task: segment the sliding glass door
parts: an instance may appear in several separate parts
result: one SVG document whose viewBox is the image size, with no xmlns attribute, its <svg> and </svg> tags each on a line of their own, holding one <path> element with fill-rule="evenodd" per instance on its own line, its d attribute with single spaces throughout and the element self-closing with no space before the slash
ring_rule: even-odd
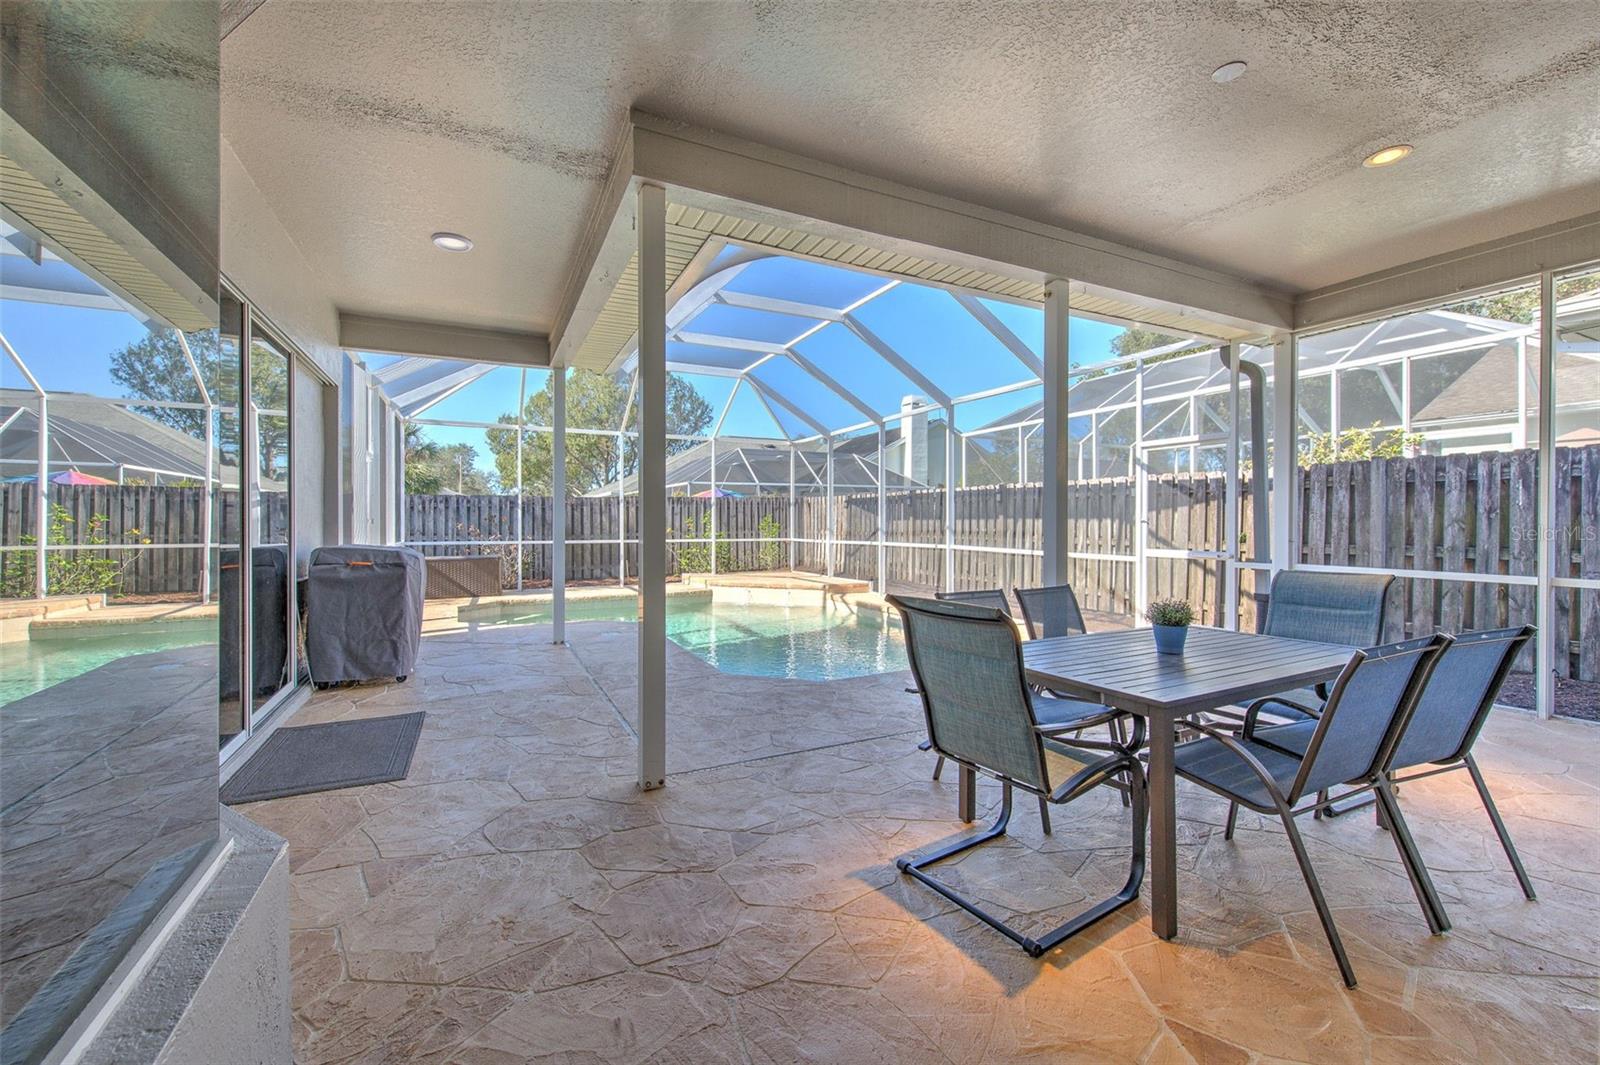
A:
<svg viewBox="0 0 1600 1065">
<path fill-rule="evenodd" d="M 252 735 L 295 687 L 304 673 L 299 664 L 294 511 L 294 357 L 291 350 L 240 300 L 229 293 L 224 296 L 222 352 L 239 368 L 241 388 L 234 388 L 218 415 L 224 455 L 218 492 L 221 566 L 219 596 L 224 659 L 221 674 L 221 755 L 225 761 Z"/>
</svg>

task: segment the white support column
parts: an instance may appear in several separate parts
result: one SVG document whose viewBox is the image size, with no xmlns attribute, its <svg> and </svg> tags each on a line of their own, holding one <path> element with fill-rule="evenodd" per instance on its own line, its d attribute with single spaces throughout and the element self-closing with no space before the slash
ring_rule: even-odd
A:
<svg viewBox="0 0 1600 1065">
<path fill-rule="evenodd" d="M 1226 448 L 1225 533 L 1224 557 L 1220 562 L 1223 568 L 1224 604 L 1222 619 L 1225 628 L 1236 631 L 1238 627 L 1239 571 L 1239 514 L 1241 501 L 1239 471 L 1240 460 L 1239 429 L 1242 345 L 1235 343 L 1224 346 L 1220 352 L 1224 365 L 1229 368 L 1228 412 L 1229 428 Z"/>
<path fill-rule="evenodd" d="M 833 576 L 835 567 L 834 559 L 835 503 L 834 468 L 834 440 L 831 434 L 826 438 L 825 499 L 826 519 L 824 537 L 825 562 L 824 571 L 827 576 Z"/>
<path fill-rule="evenodd" d="M 551 562 L 553 609 L 553 643 L 565 644 L 566 600 L 566 470 L 566 368 L 558 367 L 552 370 L 552 468 L 551 479 L 552 501 L 552 531 Z"/>
<path fill-rule="evenodd" d="M 407 494 L 405 489 L 407 456 L 406 441 L 406 418 L 398 415 L 398 432 L 399 436 L 397 462 L 398 468 L 398 542 L 403 545 L 407 537 Z"/>
<path fill-rule="evenodd" d="M 517 540 L 515 555 L 516 565 L 516 575 L 515 588 L 520 591 L 524 586 L 524 542 L 525 538 L 524 517 L 524 464 L 523 451 L 525 441 L 520 409 L 516 434 L 516 489 L 515 494 L 516 506 L 514 527 Z"/>
<path fill-rule="evenodd" d="M 637 722 L 639 750 L 638 778 L 641 789 L 664 786 L 666 754 L 666 641 L 665 630 L 666 506 L 665 466 L 666 448 L 666 292 L 665 189 L 645 183 L 639 187 L 637 212 L 639 337 L 638 366 L 639 435 L 638 453 L 639 487 L 639 669 Z"/>
<path fill-rule="evenodd" d="M 711 468 L 709 477 L 710 529 L 709 563 L 711 572 L 714 576 L 718 572 L 717 561 L 717 467 L 716 438 L 714 434 L 709 442 Z M 692 482 L 690 486 L 692 492 Z"/>
<path fill-rule="evenodd" d="M 1517 382 L 1516 387 L 1517 417 L 1512 437 L 1512 448 L 1519 450 L 1527 447 L 1527 413 L 1528 407 L 1527 386 L 1529 376 L 1526 337 L 1518 337 L 1517 342 Z"/>
<path fill-rule="evenodd" d="M 1134 479 L 1134 612 L 1137 620 L 1142 620 L 1149 599 L 1147 550 L 1148 546 L 1149 512 L 1148 472 L 1144 449 L 1145 428 L 1144 421 L 1144 388 L 1145 366 L 1144 359 L 1135 359 L 1134 435 L 1130 455 L 1131 473 Z"/>
<path fill-rule="evenodd" d="M 1537 564 L 1538 582 L 1536 608 L 1536 712 L 1540 718 L 1550 719 L 1554 712 L 1554 686 L 1557 647 L 1565 652 L 1567 635 L 1552 631 L 1554 619 L 1554 588 L 1552 582 L 1556 570 L 1555 530 L 1555 354 L 1556 334 L 1554 274 L 1545 270 L 1540 277 L 1540 306 L 1538 428 Z"/>
<path fill-rule="evenodd" d="M 211 591 L 211 574 L 210 553 L 213 536 L 213 491 L 212 482 L 215 476 L 215 407 L 207 386 L 183 330 L 174 330 L 174 335 L 179 345 L 205 410 L 206 423 L 203 435 L 205 454 L 203 464 L 205 481 L 202 496 L 203 511 L 201 523 L 202 555 L 200 574 L 199 602 L 209 603 Z"/>
<path fill-rule="evenodd" d="M 953 405 L 946 404 L 944 408 L 946 419 L 944 472 L 945 488 L 944 527 L 944 590 L 954 591 L 954 543 L 956 474 L 955 451 L 956 430 Z"/>
<path fill-rule="evenodd" d="M 48 594 L 47 562 L 50 503 L 49 499 L 48 460 L 49 452 L 47 394 L 29 369 L 4 336 L 0 334 L 0 344 L 36 394 L 38 405 L 35 493 L 36 510 L 35 549 L 35 596 L 43 600 Z"/>
<path fill-rule="evenodd" d="M 886 433 L 884 424 L 880 421 L 877 427 L 877 507 L 876 556 L 877 592 L 880 596 L 887 594 L 886 549 L 886 515 L 887 471 L 885 467 L 885 453 Z"/>
<path fill-rule="evenodd" d="M 1057 278 L 1046 285 L 1043 394 L 1043 437 L 1042 584 L 1067 584 L 1069 571 L 1068 552 L 1068 375 L 1069 361 L 1068 338 L 1068 281 Z"/>
<path fill-rule="evenodd" d="M 1274 343 L 1273 408 L 1273 443 L 1271 498 L 1271 541 L 1270 564 L 1273 576 L 1285 569 L 1293 568 L 1295 561 L 1292 554 L 1297 474 L 1297 338 L 1291 334 Z"/>
<path fill-rule="evenodd" d="M 796 483 L 796 458 L 793 441 L 789 445 L 788 524 L 789 539 L 788 550 L 788 566 L 791 571 L 795 570 L 797 561 L 796 546 L 797 520 Z"/>
</svg>

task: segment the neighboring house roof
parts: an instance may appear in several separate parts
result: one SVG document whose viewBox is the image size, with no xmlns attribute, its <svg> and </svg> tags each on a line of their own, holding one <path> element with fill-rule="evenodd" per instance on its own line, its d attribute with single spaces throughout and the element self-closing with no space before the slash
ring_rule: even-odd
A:
<svg viewBox="0 0 1600 1065">
<path fill-rule="evenodd" d="M 144 416 L 109 399 L 71 392 L 50 392 L 48 399 L 50 469 L 76 469 L 114 478 L 118 469 L 131 469 L 136 475 L 201 480 L 205 477 L 204 443 L 177 429 Z M 37 461 L 38 420 L 34 393 L 26 390 L 0 389 L 0 423 L 20 407 L 20 413 L 0 438 L 0 467 L 8 476 L 34 472 Z M 237 483 L 237 469 L 227 465 L 219 470 L 223 483 Z"/>
<path fill-rule="evenodd" d="M 790 475 L 790 445 L 757 438 L 719 437 L 716 443 L 716 479 L 718 486 L 734 491 L 788 488 Z M 835 442 L 835 490 L 860 491 L 877 487 L 877 440 L 875 434 Z M 669 486 L 711 484 L 711 443 L 700 442 L 667 460 L 666 482 Z M 825 483 L 826 446 L 811 445 L 793 448 L 796 457 L 795 482 L 798 486 L 811 488 Z M 892 488 L 922 487 L 891 468 L 887 472 L 887 485 Z M 589 494 L 595 496 L 615 495 L 619 489 L 616 481 Z M 622 486 L 625 492 L 637 491 L 637 475 L 623 479 Z M 886 438 L 896 434 L 886 431 Z"/>
<path fill-rule="evenodd" d="M 1515 347 L 1499 344 L 1488 351 L 1413 416 L 1413 423 L 1460 421 L 1496 416 L 1515 415 L 1517 405 L 1516 380 L 1518 360 Z M 1600 406 L 1600 361 L 1582 356 L 1558 353 L 1555 370 L 1557 405 L 1563 409 L 1585 406 Z M 1529 357 L 1529 404 L 1535 404 L 1540 376 L 1537 357 Z"/>
</svg>

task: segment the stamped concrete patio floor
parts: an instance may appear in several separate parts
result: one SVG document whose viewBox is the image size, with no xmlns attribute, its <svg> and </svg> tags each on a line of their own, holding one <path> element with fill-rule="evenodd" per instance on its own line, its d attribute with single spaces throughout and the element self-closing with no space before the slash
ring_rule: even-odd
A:
<svg viewBox="0 0 1600 1065">
<path fill-rule="evenodd" d="M 426 709 L 426 725 L 407 781 L 254 804 L 241 809 L 291 841 L 295 1045 L 297 1062 L 667 1062 L 1346 1061 L 1595 1062 L 1598 1050 L 1600 729 L 1497 712 L 1478 752 L 1541 897 L 1524 902 L 1464 773 L 1406 786 L 1402 799 L 1456 926 L 1447 936 L 1430 936 L 1387 837 L 1362 813 L 1304 827 L 1362 984 L 1343 988 L 1280 829 L 1246 815 L 1235 843 L 1222 840 L 1223 804 L 1187 786 L 1180 791 L 1180 939 L 1156 941 L 1141 902 L 1037 961 L 896 872 L 893 857 L 956 834 L 954 781 L 930 782 L 931 757 L 915 750 L 921 715 L 900 674 L 820 684 L 725 675 L 669 646 L 670 785 L 647 794 L 633 788 L 631 625 L 574 624 L 569 649 L 550 646 L 548 627 L 503 627 L 429 638 L 412 682 L 320 693 L 295 718 L 297 724 Z M 1120 883 L 1128 816 L 1111 792 L 1056 812 L 1054 836 L 1042 836 L 1032 803 L 1020 805 L 1015 838 L 972 853 L 950 874 L 1018 919 L 1045 927 Z"/>
</svg>

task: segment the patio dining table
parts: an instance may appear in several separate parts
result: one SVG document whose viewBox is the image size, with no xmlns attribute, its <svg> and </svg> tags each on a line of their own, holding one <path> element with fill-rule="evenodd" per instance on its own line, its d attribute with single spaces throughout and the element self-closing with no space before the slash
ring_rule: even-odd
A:
<svg viewBox="0 0 1600 1065">
<path fill-rule="evenodd" d="M 1334 679 L 1350 660 L 1354 647 L 1201 627 L 1191 627 L 1182 655 L 1157 654 L 1150 630 L 1140 629 L 1101 632 L 1029 641 L 1022 646 L 1028 681 L 1065 694 L 1089 698 L 1148 719 L 1150 741 L 1148 775 L 1150 818 L 1151 921 L 1154 932 L 1164 940 L 1177 935 L 1176 810 L 1174 756 L 1175 721 L 1195 714 Z"/>
</svg>

